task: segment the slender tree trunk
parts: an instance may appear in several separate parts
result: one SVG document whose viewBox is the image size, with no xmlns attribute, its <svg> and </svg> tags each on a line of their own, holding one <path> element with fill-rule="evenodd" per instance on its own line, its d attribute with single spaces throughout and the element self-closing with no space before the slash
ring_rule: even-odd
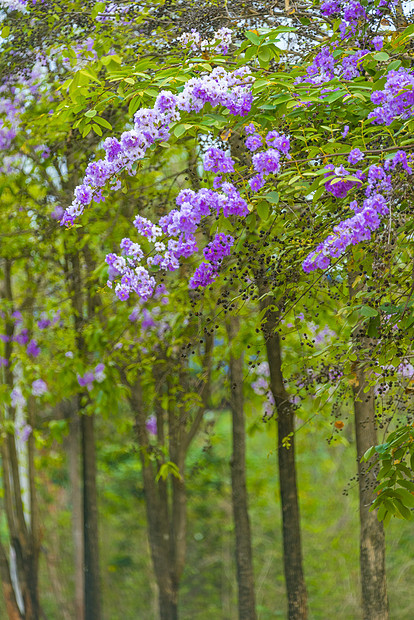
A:
<svg viewBox="0 0 414 620">
<path fill-rule="evenodd" d="M 101 592 L 99 568 L 99 543 L 96 474 L 96 459 L 94 433 L 94 416 L 84 414 L 80 419 L 83 489 L 83 523 L 84 575 L 84 603 L 85 607 L 84 620 L 101 620 Z M 85 312 L 88 319 L 92 319 L 92 314 L 99 302 L 96 296 L 92 299 L 89 294 L 85 300 L 84 290 L 82 286 L 82 273 L 79 253 L 65 252 L 65 275 L 71 297 L 77 348 L 84 360 L 88 357 L 83 335 L 83 327 Z M 78 394 L 78 412 L 82 411 L 81 398 L 86 395 Z"/>
<path fill-rule="evenodd" d="M 0 572 L 2 583 L 3 592 L 8 618 L 10 620 L 23 620 L 23 619 L 18 606 L 10 575 L 10 569 L 6 554 L 3 546 L 0 541 Z"/>
<path fill-rule="evenodd" d="M 373 387 L 368 389 L 366 369 L 364 367 L 364 356 L 359 349 L 361 345 L 368 347 L 372 341 L 362 331 L 358 334 L 361 327 L 357 325 L 353 333 L 354 346 L 358 359 L 354 366 L 355 378 L 352 384 L 355 420 L 355 428 L 357 452 L 360 523 L 360 562 L 363 620 L 388 620 L 389 614 L 385 565 L 385 539 L 383 523 L 377 520 L 377 511 L 369 511 L 370 506 L 375 497 L 374 490 L 377 483 L 376 476 L 378 472 L 375 468 L 369 469 L 369 463 L 361 463 L 361 457 L 372 446 L 377 445 L 377 432 L 375 416 L 375 396 Z M 350 299 L 364 287 L 361 282 L 354 286 L 355 274 L 349 273 L 349 280 Z"/>
<path fill-rule="evenodd" d="M 306 620 L 308 616 L 307 597 L 302 561 L 300 518 L 296 474 L 294 423 L 294 409 L 285 388 L 282 371 L 282 359 L 280 339 L 277 329 L 278 323 L 278 316 L 276 311 L 268 306 L 275 303 L 274 297 L 266 297 L 262 299 L 262 309 L 267 309 L 265 315 L 266 321 L 263 328 L 270 374 L 270 384 L 275 403 L 277 415 L 278 439 L 278 458 L 283 530 L 284 568 L 288 601 L 288 620 Z"/>
<path fill-rule="evenodd" d="M 235 533 L 235 549 L 237 572 L 238 594 L 238 608 L 240 620 L 256 620 L 254 577 L 252 555 L 250 521 L 248 511 L 248 500 L 246 482 L 246 456 L 245 423 L 243 385 L 243 355 L 236 357 L 230 352 L 229 368 L 231 392 L 230 397 L 230 404 L 232 415 L 232 451 L 231 468 L 232 490 L 232 502 Z M 237 335 L 239 330 L 239 317 L 233 316 L 227 326 L 228 337 L 230 346 Z"/>
<path fill-rule="evenodd" d="M 81 415 L 82 450 L 83 474 L 83 512 L 84 534 L 84 574 L 85 584 L 85 620 L 100 620 L 101 616 L 99 561 L 98 514 L 97 503 L 96 474 L 96 462 L 94 432 L 94 415 Z"/>
<path fill-rule="evenodd" d="M 385 540 L 383 524 L 377 520 L 377 511 L 368 511 L 374 498 L 373 490 L 376 485 L 376 471 L 368 471 L 369 463 L 361 463 L 361 457 L 372 446 L 377 444 L 377 434 L 375 420 L 375 399 L 373 389 L 364 394 L 366 383 L 364 370 L 360 368 L 356 370 L 356 380 L 353 388 L 354 396 L 355 425 L 357 449 L 359 488 L 360 534 L 360 561 L 363 616 L 364 620 L 388 620 L 389 614 L 385 566 Z"/>
<path fill-rule="evenodd" d="M 140 380 L 138 379 L 131 387 L 130 403 L 135 416 L 135 428 L 141 461 L 144 487 L 147 518 L 147 524 L 152 560 L 159 593 L 159 611 L 161 620 L 178 620 L 178 586 L 172 579 L 170 559 L 170 530 L 169 521 L 168 498 L 165 481 L 160 479 L 157 484 L 152 463 L 149 457 L 150 447 L 148 432 L 146 428 L 146 417 Z"/>
<path fill-rule="evenodd" d="M 69 430 L 68 447 L 69 467 L 70 487 L 72 510 L 72 534 L 74 549 L 74 566 L 75 596 L 74 606 L 75 610 L 75 616 L 77 620 L 84 620 L 84 573 L 83 566 L 84 560 L 83 537 L 83 521 L 82 498 L 80 483 L 80 421 L 79 416 L 75 407 L 71 406 L 69 413 Z"/>
<path fill-rule="evenodd" d="M 28 479 L 26 500 L 28 505 L 24 509 L 21 473 L 23 468 L 19 470 L 19 456 L 14 435 L 8 433 L 1 446 L 3 474 L 4 501 L 11 546 L 14 552 L 8 562 L 3 546 L 0 551 L 0 566 L 3 589 L 6 599 L 6 607 L 12 618 L 16 617 L 17 610 L 27 620 L 39 620 L 38 575 L 39 539 L 36 493 L 34 481 L 34 443 L 32 435 L 28 440 L 27 451 L 27 461 L 24 465 Z M 5 381 L 11 393 L 16 383 L 11 362 L 13 350 L 14 322 L 6 318 L 6 334 L 9 338 L 5 344 L 5 356 L 8 362 L 4 371 Z M 12 269 L 12 262 L 6 259 L 4 263 L 4 289 L 1 294 L 9 303 L 9 313 L 13 312 Z M 9 406 L 6 415 L 6 408 L 2 409 L 2 415 L 15 423 L 16 417 L 16 409 Z M 28 402 L 29 421 L 34 427 L 34 414 L 32 402 Z M 18 609 L 22 599 L 22 610 Z M 16 566 L 10 566 L 14 561 Z"/>
</svg>

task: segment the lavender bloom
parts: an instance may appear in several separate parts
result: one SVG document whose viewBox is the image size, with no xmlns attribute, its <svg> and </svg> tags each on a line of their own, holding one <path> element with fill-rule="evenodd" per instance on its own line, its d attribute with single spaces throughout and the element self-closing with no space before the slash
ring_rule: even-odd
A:
<svg viewBox="0 0 414 620">
<path fill-rule="evenodd" d="M 379 36 L 375 36 L 372 40 L 372 44 L 373 44 L 376 51 L 380 51 L 382 49 L 383 45 L 383 37 Z"/>
<path fill-rule="evenodd" d="M 7 359 L 3 357 L 0 356 L 0 368 L 4 366 L 4 367 L 8 366 L 8 362 L 9 363 Z"/>
<path fill-rule="evenodd" d="M 265 185 L 265 179 L 262 175 L 258 174 L 253 177 L 249 180 L 249 185 L 252 191 L 257 192 Z"/>
<path fill-rule="evenodd" d="M 86 387 L 88 391 L 91 391 L 93 386 L 93 382 L 95 378 L 93 373 L 89 371 L 88 372 L 87 371 L 83 377 L 82 378 L 79 374 L 77 378 L 79 385 L 82 387 Z"/>
<path fill-rule="evenodd" d="M 262 139 L 259 134 L 251 134 L 253 135 L 249 135 L 245 142 L 246 148 L 251 151 L 256 151 L 257 149 L 262 147 Z"/>
<path fill-rule="evenodd" d="M 216 279 L 218 274 L 214 267 L 210 263 L 202 262 L 197 268 L 189 283 L 190 288 L 195 289 L 200 286 L 205 287 L 212 283 Z"/>
<path fill-rule="evenodd" d="M 32 357 L 35 358 L 39 355 L 41 351 L 37 344 L 37 342 L 33 339 L 28 343 L 27 350 L 27 354 Z"/>
<path fill-rule="evenodd" d="M 157 434 L 157 421 L 155 416 L 153 415 L 152 415 L 147 419 L 146 424 L 146 428 L 149 434 L 156 436 Z"/>
<path fill-rule="evenodd" d="M 358 148 L 354 148 L 356 149 L 351 150 L 348 157 L 348 162 L 352 165 L 354 165 L 361 161 L 364 157 L 364 156 L 363 152 Z"/>
<path fill-rule="evenodd" d="M 28 439 L 33 430 L 31 426 L 27 424 L 22 425 L 24 426 L 16 427 L 16 435 L 17 439 L 18 439 L 24 443 L 27 442 Z"/>
<path fill-rule="evenodd" d="M 25 400 L 21 391 L 20 387 L 16 387 L 12 390 L 11 395 L 11 403 L 12 407 L 16 408 L 17 407 L 23 407 L 25 404 Z"/>
<path fill-rule="evenodd" d="M 95 380 L 99 383 L 103 382 L 105 380 L 106 376 L 104 372 L 106 366 L 102 363 L 100 363 L 95 367 L 94 372 L 94 376 Z"/>
<path fill-rule="evenodd" d="M 40 396 L 46 393 L 48 390 L 47 384 L 42 379 L 38 379 L 32 382 L 32 394 L 35 396 Z"/>
</svg>

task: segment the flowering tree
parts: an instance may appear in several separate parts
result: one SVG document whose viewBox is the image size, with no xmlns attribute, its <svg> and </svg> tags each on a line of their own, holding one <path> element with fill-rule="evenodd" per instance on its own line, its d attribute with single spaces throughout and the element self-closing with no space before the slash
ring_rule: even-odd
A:
<svg viewBox="0 0 414 620">
<path fill-rule="evenodd" d="M 75 234 L 80 245 L 84 240 L 80 222 L 94 235 L 106 230 L 105 213 L 119 189 L 128 196 L 132 177 L 143 177 L 146 163 L 163 157 L 177 145 L 191 141 L 194 155 L 188 176 L 198 181 L 176 192 L 174 207 L 129 214 L 131 233 L 114 229 L 120 249 L 107 253 L 108 287 L 120 301 L 151 303 L 160 284 L 188 286 L 199 313 L 205 305 L 206 289 L 232 291 L 231 298 L 221 293 L 223 312 L 235 311 L 235 300 L 259 299 L 268 354 L 272 396 L 279 416 L 281 472 L 285 458 L 294 474 L 294 406 L 285 385 L 282 369 L 283 320 L 305 298 L 307 320 L 314 318 L 311 306 L 322 296 L 326 305 L 326 286 L 329 281 L 349 326 L 341 354 L 341 371 L 353 390 L 359 461 L 376 438 L 375 388 L 381 375 L 409 363 L 412 289 L 401 284 L 412 279 L 410 253 L 411 224 L 408 213 L 412 167 L 412 87 L 410 44 L 413 29 L 397 2 L 329 2 L 310 8 L 315 24 L 300 10 L 295 18 L 286 6 L 285 25 L 246 31 L 243 39 L 226 26 L 212 32 L 187 31 L 173 47 L 167 35 L 169 60 L 159 67 L 155 52 L 135 61 L 133 47 L 122 53 L 107 36 L 101 2 L 93 8 L 103 31 L 97 39 L 86 44 L 86 61 L 74 47 L 69 58 L 75 73 L 66 76 L 52 116 L 37 114 L 37 127 L 45 126 L 46 119 L 57 130 L 62 124 L 89 140 L 90 151 L 102 147 L 106 155 L 88 162 L 82 180 L 73 178 L 64 190 L 72 194 L 71 203 L 61 215 L 61 225 L 76 230 L 61 232 L 62 236 Z M 364 616 L 387 618 L 383 529 L 367 506 L 374 498 L 368 468 L 360 463 L 361 555 Z M 395 468 L 389 451 L 397 444 L 403 458 L 407 451 L 407 429 L 402 429 L 401 444 L 388 443 L 379 453 L 390 475 L 374 505 L 382 519 L 388 515 L 407 516 L 407 476 L 406 465 Z M 289 618 L 305 618 L 308 611 L 299 548 L 293 577 L 289 597 Z M 6 104 L 2 139 L 7 150 L 16 137 L 20 114 L 15 113 L 31 83 L 23 83 Z M 80 372 L 78 383 L 88 392 L 103 369 L 97 364 Z M 77 295 L 73 294 L 79 349 L 86 349 L 81 341 Z M 297 526 L 293 538 L 300 539 L 297 493 L 291 500 Z M 84 252 L 85 268 L 92 280 L 96 267 Z M 32 157 L 42 160 L 48 152 L 36 145 Z M 297 41 L 309 38 L 304 54 Z M 87 295 L 90 308 L 96 308 L 94 295 Z M 35 383 L 34 392 L 42 391 L 44 385 Z M 34 353 L 38 343 L 28 344 Z M 141 439 L 145 435 L 141 419 Z"/>
</svg>

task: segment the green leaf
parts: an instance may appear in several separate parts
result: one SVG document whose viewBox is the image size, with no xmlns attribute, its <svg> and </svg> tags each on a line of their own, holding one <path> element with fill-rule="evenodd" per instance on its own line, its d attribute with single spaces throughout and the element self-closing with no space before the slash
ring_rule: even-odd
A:
<svg viewBox="0 0 414 620">
<path fill-rule="evenodd" d="M 386 61 L 389 59 L 389 55 L 387 52 L 381 51 L 373 55 L 373 57 L 375 60 L 382 61 Z"/>
<path fill-rule="evenodd" d="M 95 122 L 106 128 L 110 130 L 112 130 L 112 125 L 105 119 L 98 116 L 94 117 L 94 122 Z"/>
<path fill-rule="evenodd" d="M 270 210 L 268 202 L 264 201 L 261 201 L 257 206 L 257 212 L 261 220 L 267 220 L 269 216 Z"/>
<path fill-rule="evenodd" d="M 272 204 L 277 205 L 279 202 L 279 194 L 277 191 L 273 191 L 268 193 L 264 196 L 266 200 Z"/>
<path fill-rule="evenodd" d="M 89 117 L 87 118 L 92 118 L 97 115 L 97 110 L 93 109 L 87 111 L 84 116 Z"/>
<path fill-rule="evenodd" d="M 251 41 L 254 45 L 260 45 L 261 41 L 260 37 L 258 35 L 251 31 L 246 31 L 245 34 L 246 38 Z"/>
<path fill-rule="evenodd" d="M 92 127 L 94 131 L 97 135 L 102 136 L 102 130 L 99 125 L 95 124 L 92 124 Z"/>
<path fill-rule="evenodd" d="M 369 317 L 375 317 L 378 315 L 378 311 L 375 309 L 371 307 L 367 306 L 363 306 L 360 308 L 360 312 L 362 316 Z"/>
<path fill-rule="evenodd" d="M 92 20 L 93 19 L 95 19 L 99 14 L 104 12 L 105 8 L 105 2 L 97 2 L 94 7 L 91 13 Z"/>
<path fill-rule="evenodd" d="M 173 132 L 176 137 L 178 138 L 182 136 L 186 131 L 186 128 L 184 124 L 180 124 L 175 127 Z"/>
</svg>

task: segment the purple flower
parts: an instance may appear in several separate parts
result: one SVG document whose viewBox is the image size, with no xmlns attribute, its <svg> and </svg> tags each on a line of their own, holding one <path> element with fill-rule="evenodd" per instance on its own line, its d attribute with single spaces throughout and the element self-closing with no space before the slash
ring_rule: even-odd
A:
<svg viewBox="0 0 414 620">
<path fill-rule="evenodd" d="M 35 358 L 39 355 L 41 351 L 37 344 L 37 342 L 33 339 L 28 343 L 27 350 L 27 354 L 32 357 Z"/>
<path fill-rule="evenodd" d="M 206 152 L 204 159 L 203 165 L 205 170 L 214 172 L 229 173 L 234 172 L 234 162 L 230 156 L 226 156 L 225 152 L 217 148 L 213 147 Z"/>
<path fill-rule="evenodd" d="M 257 192 L 265 185 L 265 178 L 260 174 L 253 176 L 249 181 L 249 185 L 252 191 Z"/>
<path fill-rule="evenodd" d="M 88 370 L 83 377 L 79 375 L 77 377 L 79 385 L 82 387 L 86 387 L 88 391 L 91 391 L 93 386 L 93 382 L 95 378 L 93 373 L 89 371 Z"/>
<path fill-rule="evenodd" d="M 197 268 L 189 283 L 190 288 L 195 289 L 200 286 L 205 287 L 210 284 L 216 279 L 218 274 L 216 270 L 211 264 L 206 262 L 202 262 Z"/>
<path fill-rule="evenodd" d="M 12 407 L 16 408 L 17 407 L 23 407 L 25 404 L 25 400 L 21 391 L 20 387 L 16 387 L 12 390 L 11 395 L 11 403 Z"/>
<path fill-rule="evenodd" d="M 258 134 L 251 134 L 253 135 L 249 135 L 245 142 L 246 148 L 251 151 L 256 151 L 257 149 L 262 147 L 262 139 L 260 135 Z"/>
<path fill-rule="evenodd" d="M 92 198 L 92 188 L 88 185 L 83 184 L 81 185 L 76 187 L 75 190 L 75 196 L 78 201 L 83 205 L 87 205 L 91 202 Z"/>
<path fill-rule="evenodd" d="M 16 437 L 21 441 L 25 443 L 28 439 L 30 435 L 32 432 L 32 428 L 29 424 L 25 424 L 21 426 L 16 428 Z"/>
<path fill-rule="evenodd" d="M 27 344 L 29 338 L 28 333 L 29 335 L 28 329 L 25 328 L 21 330 L 20 333 L 13 337 L 16 343 L 23 345 Z"/>
<path fill-rule="evenodd" d="M 379 36 L 375 36 L 372 40 L 372 44 L 373 44 L 376 51 L 378 51 L 382 49 L 383 45 L 383 37 Z"/>
<path fill-rule="evenodd" d="M 346 137 L 348 134 L 350 127 L 347 125 L 345 125 L 343 130 L 342 134 L 341 134 L 343 138 L 347 138 Z"/>
<path fill-rule="evenodd" d="M 255 127 L 253 123 L 251 123 L 246 126 L 245 126 L 244 130 L 247 135 L 252 134 L 256 131 Z"/>
<path fill-rule="evenodd" d="M 224 257 L 230 255 L 231 248 L 234 243 L 234 238 L 230 235 L 225 235 L 224 233 L 220 233 L 214 236 L 213 241 L 208 244 L 205 248 L 203 252 L 205 258 L 210 262 L 214 264 L 220 263 Z"/>
<path fill-rule="evenodd" d="M 52 219 L 58 220 L 60 221 L 64 213 L 64 209 L 62 206 L 58 205 L 57 205 L 54 210 L 51 214 Z"/>
<path fill-rule="evenodd" d="M 364 157 L 364 156 L 363 152 L 358 148 L 354 148 L 356 149 L 351 150 L 348 157 L 348 163 L 354 165 L 361 161 Z"/>
<path fill-rule="evenodd" d="M 32 382 L 32 394 L 35 396 L 40 396 L 46 393 L 48 390 L 47 384 L 42 379 L 38 379 Z"/>
<path fill-rule="evenodd" d="M 267 151 L 261 152 L 253 156 L 253 166 L 256 171 L 260 173 L 278 173 L 280 169 L 280 155 L 277 149 L 268 149 Z"/>
<path fill-rule="evenodd" d="M 106 376 L 104 372 L 106 366 L 102 363 L 100 363 L 95 367 L 94 372 L 94 376 L 95 380 L 99 383 L 103 382 L 105 380 Z"/>
<path fill-rule="evenodd" d="M 157 421 L 155 416 L 151 415 L 147 420 L 145 425 L 148 432 L 152 435 L 156 436 L 157 434 Z"/>
<path fill-rule="evenodd" d="M 0 368 L 4 366 L 5 368 L 9 363 L 7 359 L 0 356 Z"/>
<path fill-rule="evenodd" d="M 104 140 L 103 146 L 106 152 L 106 157 L 109 162 L 113 162 L 117 157 L 121 151 L 121 145 L 117 138 L 109 137 Z"/>
</svg>

